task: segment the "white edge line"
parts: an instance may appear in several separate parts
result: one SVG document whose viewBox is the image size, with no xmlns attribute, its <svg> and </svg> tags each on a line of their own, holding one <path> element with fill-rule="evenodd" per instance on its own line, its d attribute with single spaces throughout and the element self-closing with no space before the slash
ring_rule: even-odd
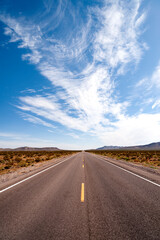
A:
<svg viewBox="0 0 160 240">
<path fill-rule="evenodd" d="M 141 176 L 132 172 L 121 167 L 116 165 L 116 164 L 110 162 L 106 160 L 104 160 L 104 158 L 100 156 L 95 155 L 97 156 L 94 157 L 99 158 L 100 158 L 100 160 L 104 161 L 104 162 L 112 165 L 116 167 L 121 169 L 122 170 L 127 172 L 131 174 L 144 180 L 157 186 L 160 187 L 160 184 L 156 183 Z"/>
<path fill-rule="evenodd" d="M 33 175 L 22 180 L 8 187 L 1 190 L 0 189 L 0 193 L 1 193 L 8 190 L 9 189 L 17 185 L 19 185 L 19 184 L 24 182 L 42 173 L 54 167 L 55 167 L 60 164 L 66 161 L 67 161 L 73 157 L 72 155 L 71 157 L 70 157 L 67 159 L 53 165 L 37 173 L 33 174 Z"/>
</svg>

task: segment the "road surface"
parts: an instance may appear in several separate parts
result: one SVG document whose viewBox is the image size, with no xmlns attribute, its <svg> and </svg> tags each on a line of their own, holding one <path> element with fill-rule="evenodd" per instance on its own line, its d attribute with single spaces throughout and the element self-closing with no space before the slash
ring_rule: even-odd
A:
<svg viewBox="0 0 160 240">
<path fill-rule="evenodd" d="M 55 240 L 67 239 L 80 240 L 78 239 L 88 240 L 131 239 L 144 240 L 160 239 L 160 186 L 147 181 L 106 162 L 99 157 L 89 153 L 82 152 L 73 156 L 69 159 L 34 176 L 18 184 L 5 189 L 0 194 L 0 239 L 5 240 L 46 240 L 50 239 Z"/>
</svg>

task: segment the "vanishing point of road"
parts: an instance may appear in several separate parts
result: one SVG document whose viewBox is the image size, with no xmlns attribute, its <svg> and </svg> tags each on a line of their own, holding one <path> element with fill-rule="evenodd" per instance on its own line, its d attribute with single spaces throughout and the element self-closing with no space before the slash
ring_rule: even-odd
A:
<svg viewBox="0 0 160 240">
<path fill-rule="evenodd" d="M 153 239 L 160 240 L 160 186 L 137 176 L 114 165 L 110 164 L 99 157 L 89 153 L 81 152 L 70 157 L 32 176 L 4 189 L 1 189 L 0 196 L 0 240 L 67 240 L 71 239 L 76 240 L 80 239 L 85 240 L 91 239 L 92 240 L 126 239 L 149 240 Z"/>
</svg>

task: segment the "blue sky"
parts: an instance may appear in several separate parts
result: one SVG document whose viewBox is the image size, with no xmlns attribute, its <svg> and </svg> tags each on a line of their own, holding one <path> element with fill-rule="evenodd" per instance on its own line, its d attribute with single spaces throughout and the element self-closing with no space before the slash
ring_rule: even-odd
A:
<svg viewBox="0 0 160 240">
<path fill-rule="evenodd" d="M 0 147 L 37 146 L 55 146 L 65 149 L 82 149 L 93 148 L 105 145 L 111 145 L 128 146 L 160 141 L 160 46 L 159 42 L 160 36 L 160 1 L 120 0 L 93 1 L 43 0 L 22 1 L 18 0 L 1 0 L 0 5 L 0 100 L 1 107 L 0 126 Z"/>
</svg>

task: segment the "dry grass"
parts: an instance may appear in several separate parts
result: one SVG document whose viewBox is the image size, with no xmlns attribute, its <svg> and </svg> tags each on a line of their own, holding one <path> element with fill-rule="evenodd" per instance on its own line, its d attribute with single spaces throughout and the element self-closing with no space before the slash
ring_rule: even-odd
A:
<svg viewBox="0 0 160 240">
<path fill-rule="evenodd" d="M 156 151 L 152 150 L 148 151 L 149 150 L 95 150 L 91 151 L 88 151 L 97 154 L 104 155 L 102 156 L 107 156 L 114 159 L 119 160 L 123 160 L 141 164 L 152 167 L 159 167 L 160 165 L 160 151 Z"/>
<path fill-rule="evenodd" d="M 1 151 L 0 154 L 0 174 L 7 173 L 7 172 L 16 170 L 17 168 L 26 167 L 32 165 L 32 166 L 36 163 L 44 161 L 47 161 L 52 159 L 61 157 L 69 155 L 74 153 L 77 151 Z"/>
</svg>

